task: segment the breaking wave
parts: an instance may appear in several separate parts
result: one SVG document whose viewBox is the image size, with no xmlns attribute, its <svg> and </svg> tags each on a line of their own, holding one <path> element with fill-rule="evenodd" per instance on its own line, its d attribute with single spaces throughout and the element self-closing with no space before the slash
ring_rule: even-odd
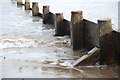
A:
<svg viewBox="0 0 120 80">
<path fill-rule="evenodd" d="M 70 45 L 70 40 L 68 36 L 60 37 L 50 38 L 55 36 L 51 35 L 48 37 L 47 35 L 46 37 L 41 35 L 14 35 L 10 36 L 6 35 L 6 36 L 1 37 L 0 44 L 0 49 L 11 48 L 26 48 L 41 47 L 69 47 Z"/>
</svg>

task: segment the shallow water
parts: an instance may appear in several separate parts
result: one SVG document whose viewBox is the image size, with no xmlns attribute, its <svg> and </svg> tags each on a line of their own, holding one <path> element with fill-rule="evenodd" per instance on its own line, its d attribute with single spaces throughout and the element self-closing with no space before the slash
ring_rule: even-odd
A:
<svg viewBox="0 0 120 80">
<path fill-rule="evenodd" d="M 3 1 L 5 2 L 0 3 L 0 51 L 0 72 L 2 77 L 5 78 L 47 78 L 45 77 L 52 78 L 101 78 L 117 78 L 118 76 L 118 67 L 116 66 L 108 66 L 110 67 L 104 66 L 103 67 L 97 66 L 83 66 L 75 68 L 71 67 L 72 63 L 83 55 L 82 52 L 80 55 L 80 51 L 76 52 L 72 52 L 70 44 L 70 40 L 68 36 L 60 37 L 54 37 L 54 31 L 55 33 L 53 26 L 49 25 L 46 25 L 42 24 L 42 19 L 41 19 L 37 17 L 32 17 L 31 13 L 30 11 L 26 11 L 25 12 L 24 7 L 17 7 L 16 2 L 16 1 L 11 2 L 10 0 Z M 55 7 L 55 3 L 51 3 L 54 1 L 49 2 L 46 1 L 47 3 L 54 4 Z M 89 5 L 92 3 L 88 3 L 85 5 Z M 113 10 L 115 14 L 117 10 Z M 44 1 L 41 2 L 45 3 Z M 110 5 L 106 7 L 108 7 L 111 5 L 109 4 Z M 72 4 L 75 5 L 75 4 L 76 3 Z M 116 3 L 114 4 L 113 2 L 114 6 Z M 110 14 L 113 15 L 115 15 L 114 14 Z"/>
</svg>

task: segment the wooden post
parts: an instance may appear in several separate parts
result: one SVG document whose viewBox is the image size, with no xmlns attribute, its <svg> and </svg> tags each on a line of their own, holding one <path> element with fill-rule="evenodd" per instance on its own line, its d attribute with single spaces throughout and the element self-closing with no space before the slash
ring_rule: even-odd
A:
<svg viewBox="0 0 120 80">
<path fill-rule="evenodd" d="M 113 40 L 114 38 L 114 44 L 116 57 L 118 64 L 120 64 L 120 41 L 119 43 L 120 39 L 120 32 L 114 31 L 113 32 L 114 36 Z"/>
<path fill-rule="evenodd" d="M 38 2 L 33 2 L 32 5 L 32 14 L 33 16 L 37 16 L 39 13 L 39 11 Z"/>
<path fill-rule="evenodd" d="M 98 21 L 98 25 L 100 29 L 100 36 L 106 35 L 105 34 L 113 31 L 111 21 L 111 19 L 99 19 Z"/>
<path fill-rule="evenodd" d="M 73 50 L 76 50 L 83 49 L 83 12 L 81 11 L 72 11 L 71 14 L 72 14 L 71 19 L 71 42 Z"/>
<path fill-rule="evenodd" d="M 114 64 L 116 62 L 115 58 L 114 47 L 113 34 L 112 30 L 113 32 L 111 21 L 111 19 L 100 19 L 98 20 L 99 34 L 100 32 L 99 37 L 100 35 L 99 42 L 101 50 L 100 61 L 101 64 Z"/>
<path fill-rule="evenodd" d="M 17 5 L 23 5 L 23 4 L 22 0 L 17 0 Z"/>
<path fill-rule="evenodd" d="M 64 18 L 63 13 L 56 13 L 56 21 L 55 30 L 56 28 L 55 35 L 58 36 L 63 36 L 64 34 L 64 30 L 65 32 L 64 28 L 65 29 L 64 27 L 66 26 L 63 26 L 63 20 Z"/>
<path fill-rule="evenodd" d="M 30 0 L 25 0 L 25 10 L 30 10 Z"/>
<path fill-rule="evenodd" d="M 118 66 L 120 65 L 120 41 L 119 43 L 120 39 L 120 32 L 116 31 L 114 31 L 114 37 L 115 49 L 115 53 L 117 58 Z M 119 75 L 117 76 L 120 76 L 120 67 L 118 67 L 118 73 Z M 120 3 L 120 2 L 119 1 L 119 3 Z M 119 78 L 120 80 L 120 77 Z"/>
<path fill-rule="evenodd" d="M 49 6 L 43 6 L 43 23 L 45 24 L 49 22 Z"/>
</svg>

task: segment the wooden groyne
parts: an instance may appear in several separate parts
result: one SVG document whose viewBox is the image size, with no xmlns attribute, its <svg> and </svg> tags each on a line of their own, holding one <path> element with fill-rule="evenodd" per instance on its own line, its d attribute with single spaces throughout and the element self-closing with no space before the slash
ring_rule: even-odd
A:
<svg viewBox="0 0 120 80">
<path fill-rule="evenodd" d="M 99 18 L 98 23 L 96 23 L 86 19 L 84 19 L 83 15 L 83 11 L 71 11 L 71 21 L 64 19 L 64 17 L 63 13 L 55 13 L 55 14 L 50 11 L 50 6 L 48 5 L 43 6 L 43 14 L 40 13 L 39 10 L 38 2 L 34 2 L 32 3 L 32 7 L 31 9 L 30 6 L 30 1 L 28 0 L 26 0 L 25 5 L 25 10 L 30 10 L 32 9 L 32 15 L 35 16 L 39 16 L 43 19 L 43 23 L 46 24 L 50 24 L 54 26 L 55 28 L 55 36 L 63 36 L 67 35 L 70 36 L 71 44 L 73 50 L 85 50 L 89 51 L 95 47 L 99 48 L 100 50 L 99 54 L 100 56 L 98 61 L 100 61 L 100 64 L 111 64 L 120 63 L 120 59 L 119 61 L 120 55 L 120 41 L 119 43 L 120 37 L 120 33 L 112 29 L 112 23 L 111 19 L 100 19 Z M 18 0 L 17 5 L 23 5 L 22 0 Z M 91 58 L 91 55 L 88 59 L 88 62 Z M 94 54 L 93 56 L 92 54 L 92 58 L 95 58 Z M 96 59 L 95 60 L 96 62 Z"/>
<path fill-rule="evenodd" d="M 91 21 L 85 19 L 83 20 L 84 24 L 84 48 L 88 50 L 89 50 L 96 46 L 99 47 L 99 28 L 97 24 Z"/>
</svg>

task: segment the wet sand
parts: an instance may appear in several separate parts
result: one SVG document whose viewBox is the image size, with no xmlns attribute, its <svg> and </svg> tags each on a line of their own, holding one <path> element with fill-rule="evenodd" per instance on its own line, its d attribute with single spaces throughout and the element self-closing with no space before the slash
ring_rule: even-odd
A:
<svg viewBox="0 0 120 80">
<path fill-rule="evenodd" d="M 69 53 L 70 50 L 64 49 L 64 50 L 53 48 L 48 48 L 44 47 L 46 48 L 23 48 L 17 49 L 19 48 L 5 49 L 3 51 L 3 56 L 6 58 L 3 60 L 2 67 L 3 67 L 2 72 L 2 77 L 5 78 L 118 78 L 118 67 L 116 66 L 102 66 L 104 67 L 97 66 L 99 67 L 91 66 L 81 66 L 76 68 L 72 68 L 71 65 L 79 56 L 73 53 Z M 66 52 L 68 53 L 65 53 Z"/>
</svg>

